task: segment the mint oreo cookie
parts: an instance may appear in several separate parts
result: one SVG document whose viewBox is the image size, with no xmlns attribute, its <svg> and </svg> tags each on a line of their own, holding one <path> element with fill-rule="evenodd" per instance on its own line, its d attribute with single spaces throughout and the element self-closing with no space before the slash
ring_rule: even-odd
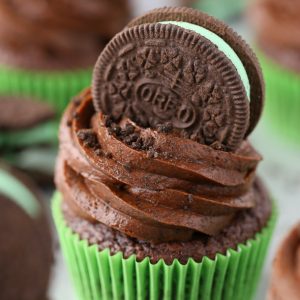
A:
<svg viewBox="0 0 300 300">
<path fill-rule="evenodd" d="M 93 85 L 92 89 L 95 108 L 117 121 L 125 117 L 129 118 L 141 127 L 150 127 L 156 129 L 162 126 L 167 126 L 172 129 L 173 133 L 196 141 L 200 143 L 231 151 L 236 150 L 253 125 L 248 121 L 256 122 L 250 115 L 250 105 L 252 108 L 252 91 L 250 87 L 252 81 L 243 61 L 230 43 L 226 41 L 219 35 L 205 26 L 188 22 L 191 17 L 178 21 L 170 16 L 157 13 L 157 20 L 150 19 L 147 24 L 147 14 L 140 23 L 138 19 L 111 41 L 101 54 L 94 70 Z M 258 105 L 255 114 L 260 115 L 261 105 Z M 160 13 L 173 9 L 159 9 Z M 191 10 L 191 15 L 196 12 Z"/>
</svg>

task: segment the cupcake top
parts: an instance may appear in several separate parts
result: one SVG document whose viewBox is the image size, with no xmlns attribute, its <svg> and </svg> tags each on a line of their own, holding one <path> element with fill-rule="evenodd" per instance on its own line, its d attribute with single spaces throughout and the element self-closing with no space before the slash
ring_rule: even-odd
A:
<svg viewBox="0 0 300 300">
<path fill-rule="evenodd" d="M 42 200 L 38 190 L 32 182 L 23 174 L 1 163 L 0 170 L 0 236 L 1 240 L 0 255 L 1 272 L 0 295 L 0 299 L 44 299 L 47 293 L 48 283 L 50 275 L 50 270 L 52 262 L 52 246 L 49 226 Z"/>
<path fill-rule="evenodd" d="M 287 67 L 300 72 L 300 39 L 298 38 L 300 35 L 300 22 L 299 17 L 300 5 L 299 1 L 287 0 L 288 1 L 268 0 L 255 0 L 251 6 L 250 15 L 252 23 L 257 35 L 258 44 L 272 57 Z"/>
<path fill-rule="evenodd" d="M 240 212 L 255 207 L 260 192 L 254 187 L 255 171 L 261 157 L 252 147 L 246 139 L 258 122 L 263 104 L 263 85 L 260 71 L 255 56 L 242 39 L 224 24 L 198 11 L 184 8 L 167 8 L 154 11 L 134 20 L 108 44 L 101 54 L 95 67 L 92 88 L 81 93 L 68 108 L 61 123 L 60 138 L 60 152 L 57 165 L 56 182 L 65 199 L 77 214 L 88 220 L 102 223 L 131 237 L 155 243 L 190 240 L 197 234 L 214 236 L 231 223 Z"/>
<path fill-rule="evenodd" d="M 26 2 L 15 0 L 1 1 L 0 3 L 0 60 L 2 64 L 32 69 L 65 69 L 84 68 L 92 66 L 97 58 L 99 52 L 110 38 L 123 27 L 127 20 L 129 15 L 129 9 L 127 1 L 119 0 L 93 0 L 88 2 L 79 0 L 75 1 L 66 0 L 60 1 L 39 1 L 31 0 Z"/>
<path fill-rule="evenodd" d="M 299 287 L 300 279 L 300 224 L 298 224 L 292 228 L 280 246 L 275 257 L 273 264 L 272 278 L 269 290 L 268 299 L 271 300 L 281 300 L 286 299 L 295 300 L 300 298 L 300 285 Z"/>
</svg>

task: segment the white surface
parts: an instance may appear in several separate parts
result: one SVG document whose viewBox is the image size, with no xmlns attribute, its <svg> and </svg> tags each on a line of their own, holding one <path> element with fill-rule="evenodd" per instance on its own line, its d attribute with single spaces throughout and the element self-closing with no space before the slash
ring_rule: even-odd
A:
<svg viewBox="0 0 300 300">
<path fill-rule="evenodd" d="M 63 257 L 62 256 L 60 251 L 58 250 L 55 255 L 56 263 L 53 269 L 53 273 L 52 275 L 53 279 L 50 288 L 49 296 L 50 300 L 76 300 L 77 298 L 75 294 L 73 285 L 71 281 L 67 270 L 66 269 Z"/>
</svg>

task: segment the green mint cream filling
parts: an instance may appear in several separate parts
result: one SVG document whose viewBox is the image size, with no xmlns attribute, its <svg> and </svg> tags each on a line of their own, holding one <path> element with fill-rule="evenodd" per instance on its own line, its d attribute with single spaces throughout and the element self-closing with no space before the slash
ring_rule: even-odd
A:
<svg viewBox="0 0 300 300">
<path fill-rule="evenodd" d="M 187 22 L 175 21 L 163 21 L 162 24 L 173 24 L 182 28 L 193 31 L 209 40 L 221 51 L 225 54 L 235 67 L 243 83 L 248 99 L 250 99 L 250 88 L 249 79 L 246 71 L 243 64 L 238 56 L 232 48 L 220 37 L 216 34 L 201 26 L 193 24 Z"/>
<path fill-rule="evenodd" d="M 34 194 L 21 182 L 7 171 L 3 169 L 0 169 L 0 193 L 13 201 L 27 213 L 30 217 L 34 218 L 38 216 L 40 208 L 39 204 Z"/>
</svg>

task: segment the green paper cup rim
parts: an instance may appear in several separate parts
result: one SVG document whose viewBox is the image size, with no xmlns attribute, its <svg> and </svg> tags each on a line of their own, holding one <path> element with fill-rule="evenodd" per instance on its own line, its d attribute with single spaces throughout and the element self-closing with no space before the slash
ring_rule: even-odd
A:
<svg viewBox="0 0 300 300">
<path fill-rule="evenodd" d="M 5 65 L 0 65 L 0 67 L 1 71 L 6 72 L 16 73 L 24 75 L 35 76 L 39 75 L 52 77 L 63 76 L 71 76 L 75 73 L 84 73 L 87 71 L 92 71 L 93 67 L 94 66 L 90 66 L 85 68 L 64 69 L 59 70 L 53 69 L 55 70 L 48 69 L 50 70 L 36 69 L 31 69 L 21 68 Z"/>
<path fill-rule="evenodd" d="M 200 264 L 204 260 L 208 260 L 212 262 L 213 261 L 219 257 L 226 258 L 234 253 L 238 253 L 244 249 L 251 247 L 252 243 L 260 239 L 262 235 L 268 231 L 273 229 L 275 225 L 277 217 L 277 210 L 276 206 L 274 202 L 272 202 L 272 212 L 267 223 L 263 229 L 259 232 L 255 234 L 254 238 L 248 240 L 244 243 L 239 243 L 236 250 L 231 248 L 226 251 L 226 254 L 217 253 L 215 259 L 212 259 L 208 257 L 204 256 L 200 262 L 195 261 L 193 258 L 189 258 L 189 261 L 193 261 L 193 263 Z M 71 228 L 67 226 L 66 222 L 65 222 L 63 214 L 61 210 L 61 205 L 62 201 L 60 193 L 56 191 L 54 194 L 52 202 L 52 210 L 55 223 L 57 228 L 65 228 L 67 231 L 67 233 L 72 235 L 80 242 L 84 242 L 88 247 L 92 247 L 96 245 L 89 245 L 87 241 L 83 239 L 81 239 L 78 233 L 74 233 Z M 152 263 L 150 261 L 149 257 L 146 257 L 142 260 L 136 262 L 140 263 L 145 260 L 149 260 L 149 262 L 153 265 L 157 264 L 164 261 L 162 258 L 155 263 Z M 120 255 L 126 260 L 137 255 L 133 254 L 128 257 L 123 257 L 122 251 L 111 255 L 111 256 Z M 188 264 L 188 262 L 184 264 L 180 263 L 177 258 L 173 260 L 172 265 L 177 261 L 178 264 L 184 265 Z M 99 251 L 99 253 L 106 251 L 111 251 L 108 249 L 104 249 Z"/>
<path fill-rule="evenodd" d="M 99 250 L 97 245 L 89 245 L 87 240 L 82 239 L 67 226 L 61 208 L 62 199 L 60 194 L 56 191 L 52 203 L 53 216 L 58 231 L 64 255 L 80 299 L 100 299 L 115 300 L 124 299 L 128 300 L 135 299 L 167 300 L 175 299 L 179 300 L 183 299 L 188 295 L 188 299 L 225 300 L 241 300 L 250 299 L 254 292 L 260 275 L 264 259 L 274 226 L 276 218 L 276 209 L 274 209 L 266 227 L 252 239 L 243 244 L 239 244 L 236 250 L 230 249 L 224 254 L 216 254 L 215 259 L 204 257 L 201 262 L 196 262 L 191 257 L 186 264 L 182 264 L 175 258 L 170 266 L 161 259 L 155 263 L 151 263 L 148 256 L 140 261 L 135 260 L 137 255 L 133 254 L 125 259 L 121 251 L 111 255 L 109 249 Z"/>
<path fill-rule="evenodd" d="M 13 68 L 1 65 L 0 68 L 0 94 L 2 95 L 11 96 L 32 97 L 38 101 L 45 102 L 51 105 L 59 115 L 62 114 L 70 100 L 85 88 L 91 84 L 92 72 L 92 66 L 86 69 L 82 69 L 55 71 L 29 70 Z"/>
<path fill-rule="evenodd" d="M 261 50 L 257 50 L 257 54 L 261 65 L 265 80 L 266 90 L 266 101 L 263 122 L 266 132 L 283 143 L 286 143 L 291 146 L 299 147 L 300 143 L 300 137 L 299 133 L 300 125 L 299 121 L 300 103 L 300 73 L 295 72 L 294 70 L 290 70 L 278 62 L 275 61 Z"/>
</svg>

